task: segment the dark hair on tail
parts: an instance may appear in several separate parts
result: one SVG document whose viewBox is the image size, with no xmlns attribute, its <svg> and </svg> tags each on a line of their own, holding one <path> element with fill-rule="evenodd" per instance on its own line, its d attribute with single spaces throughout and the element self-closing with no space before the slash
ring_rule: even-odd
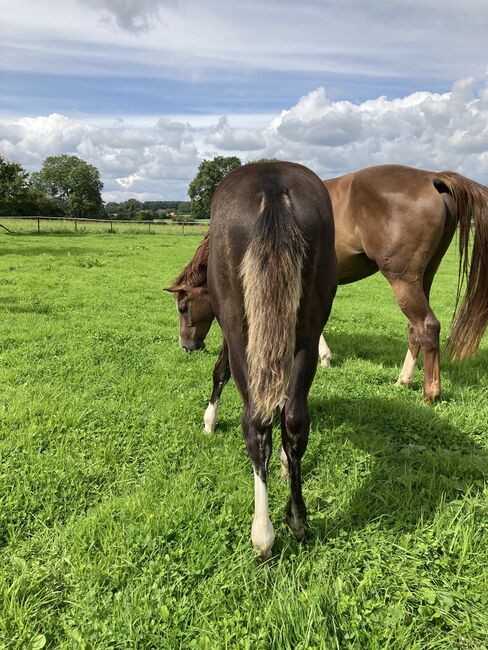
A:
<svg viewBox="0 0 488 650">
<path fill-rule="evenodd" d="M 459 231 L 459 265 L 456 307 L 458 306 L 462 285 L 466 280 L 466 291 L 462 302 L 454 315 L 449 344 L 452 359 L 460 359 L 472 355 L 477 349 L 488 323 L 488 188 L 482 185 L 453 172 L 442 172 L 435 175 L 445 183 L 456 205 L 456 218 Z M 470 242 L 472 229 L 474 234 L 471 256 L 469 260 Z"/>
<path fill-rule="evenodd" d="M 277 407 L 285 400 L 294 355 L 297 320 L 302 290 L 302 270 L 306 248 L 306 243 L 296 222 L 287 191 L 275 194 L 264 193 L 261 210 L 240 268 L 243 286 L 245 311 L 248 329 L 247 359 L 250 395 L 258 417 L 264 422 L 271 422 Z"/>
</svg>

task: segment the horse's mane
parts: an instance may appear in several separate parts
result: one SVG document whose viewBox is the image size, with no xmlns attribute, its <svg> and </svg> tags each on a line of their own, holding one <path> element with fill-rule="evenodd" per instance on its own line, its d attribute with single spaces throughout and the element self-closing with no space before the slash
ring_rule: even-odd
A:
<svg viewBox="0 0 488 650">
<path fill-rule="evenodd" d="M 197 248 L 193 257 L 173 282 L 169 289 L 171 291 L 178 291 L 180 287 L 184 286 L 194 288 L 200 287 L 207 284 L 207 269 L 209 254 L 209 234 L 207 233 Z"/>
</svg>

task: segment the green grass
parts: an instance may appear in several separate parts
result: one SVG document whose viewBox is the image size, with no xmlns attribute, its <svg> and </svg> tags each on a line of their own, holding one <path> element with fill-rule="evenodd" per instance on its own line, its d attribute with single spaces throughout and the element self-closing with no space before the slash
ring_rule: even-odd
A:
<svg viewBox="0 0 488 650">
<path fill-rule="evenodd" d="M 208 221 L 197 221 L 183 225 L 178 225 L 169 221 L 150 223 L 143 223 L 136 221 L 121 221 L 113 220 L 99 221 L 79 220 L 75 221 L 71 220 L 42 218 L 40 219 L 27 217 L 19 218 L 0 217 L 0 223 L 4 228 L 0 228 L 0 234 L 5 234 L 5 227 L 13 234 L 31 234 L 38 233 L 43 235 L 48 234 L 90 234 L 94 233 L 113 234 L 162 234 L 166 235 L 185 234 L 192 234 L 202 236 L 208 229 Z"/>
<path fill-rule="evenodd" d="M 0 648 L 141 649 L 329 649 L 480 650 L 487 647 L 488 621 L 488 346 L 486 337 L 475 359 L 453 365 L 443 358 L 443 402 L 433 408 L 422 404 L 422 373 L 417 371 L 412 389 L 393 387 L 406 351 L 406 324 L 384 279 L 379 276 L 340 289 L 326 335 L 333 353 L 333 369 L 319 369 L 311 393 L 312 430 L 302 473 L 310 523 L 308 544 L 296 545 L 281 518 L 288 488 L 279 479 L 279 463 L 274 452 L 270 481 L 270 508 L 277 535 L 273 559 L 265 566 L 256 561 L 249 539 L 253 507 L 252 473 L 240 432 L 240 402 L 233 384 L 224 390 L 219 427 L 214 436 L 203 435 L 203 414 L 210 392 L 212 370 L 221 339 L 214 324 L 206 351 L 187 355 L 177 346 L 177 320 L 173 299 L 162 290 L 190 258 L 198 242 L 198 236 L 104 235 L 0 235 Z M 433 285 L 433 306 L 447 333 L 456 289 L 456 257 L 451 250 Z M 280 445 L 275 428 L 275 453 Z"/>
</svg>

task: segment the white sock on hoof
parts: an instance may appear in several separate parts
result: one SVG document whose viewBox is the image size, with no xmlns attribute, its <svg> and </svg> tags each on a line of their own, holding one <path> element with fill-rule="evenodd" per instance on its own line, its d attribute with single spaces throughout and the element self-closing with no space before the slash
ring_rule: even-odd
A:
<svg viewBox="0 0 488 650">
<path fill-rule="evenodd" d="M 214 432 L 217 421 L 218 411 L 218 400 L 215 404 L 209 403 L 205 412 L 204 417 L 204 428 L 205 432 L 209 434 Z"/>
<path fill-rule="evenodd" d="M 399 377 L 396 383 L 399 386 L 403 385 L 407 385 L 411 383 L 413 379 L 413 375 L 416 363 L 416 360 L 411 353 L 410 349 L 408 349 L 406 355 L 405 359 L 404 364 Z"/>
<path fill-rule="evenodd" d="M 251 530 L 251 537 L 253 545 L 256 551 L 262 559 L 269 559 L 274 541 L 275 537 L 273 525 L 269 517 L 268 506 L 268 492 L 266 484 L 262 481 L 258 474 L 254 471 L 255 501 L 255 513 Z"/>
<path fill-rule="evenodd" d="M 288 460 L 285 452 L 283 447 L 281 447 L 279 456 L 281 465 L 281 477 L 283 480 L 287 480 L 289 475 Z"/>
<path fill-rule="evenodd" d="M 319 351 L 320 363 L 322 367 L 330 367 L 331 363 L 332 355 L 323 335 L 321 335 L 319 341 Z"/>
</svg>

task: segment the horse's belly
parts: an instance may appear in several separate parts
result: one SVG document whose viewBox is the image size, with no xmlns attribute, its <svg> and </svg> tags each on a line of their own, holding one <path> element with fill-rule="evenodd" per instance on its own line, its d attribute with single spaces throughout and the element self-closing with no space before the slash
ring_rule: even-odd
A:
<svg viewBox="0 0 488 650">
<path fill-rule="evenodd" d="M 339 284 L 346 284 L 360 280 L 374 274 L 378 269 L 377 263 L 368 258 L 364 252 L 351 253 L 345 254 L 337 251 L 338 262 Z"/>
</svg>

